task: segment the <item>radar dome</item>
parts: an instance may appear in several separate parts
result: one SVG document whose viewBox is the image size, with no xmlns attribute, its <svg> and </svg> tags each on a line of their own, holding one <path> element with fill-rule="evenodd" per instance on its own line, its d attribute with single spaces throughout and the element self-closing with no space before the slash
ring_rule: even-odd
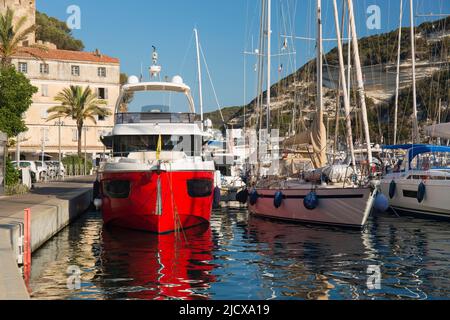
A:
<svg viewBox="0 0 450 320">
<path fill-rule="evenodd" d="M 128 80 L 128 84 L 136 84 L 140 82 L 138 77 L 133 75 L 129 77 Z"/>
<path fill-rule="evenodd" d="M 183 84 L 183 80 L 181 76 L 177 75 L 172 78 L 172 83 L 177 84 Z"/>
</svg>

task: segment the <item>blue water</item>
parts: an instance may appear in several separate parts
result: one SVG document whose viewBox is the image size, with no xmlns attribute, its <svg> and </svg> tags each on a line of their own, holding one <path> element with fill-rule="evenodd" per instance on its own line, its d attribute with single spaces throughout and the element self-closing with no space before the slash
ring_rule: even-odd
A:
<svg viewBox="0 0 450 320">
<path fill-rule="evenodd" d="M 191 230 L 183 235 L 155 236 L 150 234 L 126 230 L 104 228 L 100 213 L 88 213 L 58 235 L 33 255 L 32 271 L 30 285 L 33 299 L 251 299 L 447 299 L 450 295 L 450 223 L 381 214 L 371 217 L 366 231 L 342 230 L 271 221 L 249 216 L 245 209 L 224 209 L 214 212 L 210 226 Z M 68 290 L 68 266 L 79 268 L 80 287 L 75 286 Z"/>
</svg>

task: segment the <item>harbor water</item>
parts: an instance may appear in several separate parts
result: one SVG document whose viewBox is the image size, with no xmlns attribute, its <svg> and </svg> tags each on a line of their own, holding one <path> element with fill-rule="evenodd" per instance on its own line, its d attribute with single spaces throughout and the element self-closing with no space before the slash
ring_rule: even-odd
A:
<svg viewBox="0 0 450 320">
<path fill-rule="evenodd" d="M 214 212 L 210 226 L 191 229 L 182 234 L 158 236 L 142 232 L 103 227 L 101 213 L 89 212 L 56 236 L 33 255 L 30 287 L 33 299 L 211 299 L 215 300 L 230 299 L 248 300 L 277 299 L 445 299 L 450 296 L 450 223 L 396 216 L 388 214 L 377 214 L 371 217 L 365 231 L 337 229 L 272 221 L 253 217 L 244 209 L 222 209 Z"/>
</svg>

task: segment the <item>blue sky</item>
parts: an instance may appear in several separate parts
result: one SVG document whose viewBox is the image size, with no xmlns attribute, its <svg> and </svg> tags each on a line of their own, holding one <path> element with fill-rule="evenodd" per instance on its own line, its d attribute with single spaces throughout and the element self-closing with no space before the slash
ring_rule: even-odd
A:
<svg viewBox="0 0 450 320">
<path fill-rule="evenodd" d="M 81 29 L 73 32 L 74 36 L 83 40 L 87 51 L 92 51 L 98 47 L 103 53 L 120 59 L 122 72 L 139 75 L 142 63 L 144 67 L 144 74 L 148 77 L 146 70 L 151 63 L 152 44 L 158 48 L 163 76 L 181 75 L 194 92 L 194 97 L 197 102 L 197 79 L 193 28 L 198 27 L 201 43 L 221 106 L 241 105 L 253 99 L 255 95 L 255 81 L 256 75 L 254 71 L 255 57 L 243 54 L 244 50 L 251 51 L 253 37 L 254 48 L 257 42 L 260 4 L 260 0 L 166 0 L 162 1 L 150 0 L 37 0 L 38 10 L 65 21 L 69 15 L 65 12 L 70 5 L 78 5 L 81 10 Z M 273 54 L 280 52 L 283 40 L 280 36 L 285 33 L 311 37 L 315 36 L 315 0 L 272 0 L 272 28 Z M 354 0 L 358 35 L 364 36 L 392 30 L 398 27 L 399 9 L 399 0 Z M 272 58 L 273 83 L 314 57 L 315 43 L 307 41 L 294 41 L 296 54 Z M 450 13 L 450 0 L 414 0 L 414 8 L 417 14 L 432 13 Z M 335 38 L 334 19 L 331 0 L 323 0 L 323 12 L 324 38 Z M 381 10 L 381 30 L 369 30 L 366 25 L 366 21 L 369 16 L 366 12 L 369 5 L 378 5 Z M 205 110 L 213 110 L 217 109 L 212 89 L 203 65 L 203 79 Z M 408 0 L 404 1 L 404 26 L 410 25 Z M 415 24 L 421 23 L 432 18 L 416 17 Z M 327 42 L 324 49 L 330 49 L 335 46 L 334 42 Z M 283 70 L 280 74 L 277 69 L 283 63 Z M 294 51 L 293 46 L 289 46 L 287 51 Z M 341 0 L 337 0 L 340 7 Z"/>
</svg>

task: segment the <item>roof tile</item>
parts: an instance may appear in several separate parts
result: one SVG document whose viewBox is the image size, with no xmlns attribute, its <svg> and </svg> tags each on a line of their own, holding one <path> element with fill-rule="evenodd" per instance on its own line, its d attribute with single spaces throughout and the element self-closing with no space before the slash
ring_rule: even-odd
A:
<svg viewBox="0 0 450 320">
<path fill-rule="evenodd" d="M 33 48 L 29 47 L 27 50 L 38 56 L 42 57 L 43 60 L 61 60 L 78 61 L 85 62 L 106 63 L 110 63 L 119 64 L 120 60 L 112 57 L 101 54 L 99 55 L 94 52 L 72 51 L 67 50 L 51 49 L 44 51 L 37 48 Z M 32 57 L 29 53 L 22 52 L 15 55 L 18 57 Z"/>
</svg>

